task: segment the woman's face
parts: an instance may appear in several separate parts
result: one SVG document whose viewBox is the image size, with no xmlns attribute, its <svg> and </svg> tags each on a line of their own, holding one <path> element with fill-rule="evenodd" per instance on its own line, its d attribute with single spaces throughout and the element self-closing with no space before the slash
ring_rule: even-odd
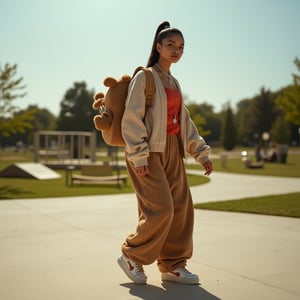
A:
<svg viewBox="0 0 300 300">
<path fill-rule="evenodd" d="M 170 35 L 164 39 L 163 39 L 161 43 L 157 43 L 157 50 L 160 54 L 160 59 L 166 60 L 170 63 L 174 63 L 178 62 L 181 57 L 183 53 L 184 47 L 184 41 L 181 35 L 179 34 L 172 34 L 174 35 Z"/>
</svg>

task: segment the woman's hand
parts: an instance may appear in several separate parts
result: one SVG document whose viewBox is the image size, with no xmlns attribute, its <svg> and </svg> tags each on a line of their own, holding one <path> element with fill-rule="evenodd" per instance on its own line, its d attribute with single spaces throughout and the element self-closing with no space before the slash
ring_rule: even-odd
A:
<svg viewBox="0 0 300 300">
<path fill-rule="evenodd" d="M 206 172 L 205 171 L 204 175 L 208 176 L 212 173 L 213 169 L 213 165 L 211 161 L 209 160 L 208 160 L 202 164 Z"/>
<path fill-rule="evenodd" d="M 149 169 L 147 165 L 143 166 L 137 167 L 135 169 L 136 174 L 140 176 L 144 176 L 148 174 L 149 174 Z"/>
</svg>

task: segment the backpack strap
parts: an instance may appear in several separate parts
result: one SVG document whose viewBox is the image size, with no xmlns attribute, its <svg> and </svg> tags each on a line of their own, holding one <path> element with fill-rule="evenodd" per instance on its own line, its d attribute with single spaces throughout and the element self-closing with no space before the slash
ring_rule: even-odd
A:
<svg viewBox="0 0 300 300">
<path fill-rule="evenodd" d="M 152 99 L 156 91 L 155 83 L 154 78 L 152 72 L 150 68 L 147 68 L 140 66 L 136 68 L 132 77 L 134 77 L 134 76 L 138 71 L 143 70 L 145 74 L 146 78 L 145 96 L 146 100 L 146 108 L 150 107 L 152 103 Z"/>
<path fill-rule="evenodd" d="M 145 68 L 144 70 L 146 77 L 146 86 L 145 91 L 146 103 L 146 107 L 150 107 L 152 103 L 152 99 L 156 91 L 155 83 L 154 78 L 152 72 L 150 68 Z"/>
</svg>

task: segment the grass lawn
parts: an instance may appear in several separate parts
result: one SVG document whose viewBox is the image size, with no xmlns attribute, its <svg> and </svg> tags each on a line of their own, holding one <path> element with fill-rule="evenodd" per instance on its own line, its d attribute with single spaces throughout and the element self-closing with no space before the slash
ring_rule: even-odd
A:
<svg viewBox="0 0 300 300">
<path fill-rule="evenodd" d="M 207 203 L 195 204 L 195 208 L 202 209 L 236 212 L 251 213 L 257 214 L 272 215 L 289 217 L 293 217 L 300 218 L 300 193 L 291 193 L 292 194 L 266 196 L 251 198 L 245 198 L 236 200 L 226 201 L 213 202 Z"/>
<path fill-rule="evenodd" d="M 104 195 L 109 194 L 130 193 L 134 192 L 130 181 L 129 179 L 127 185 L 123 185 L 119 188 L 115 185 L 75 185 L 72 187 L 66 186 L 66 175 L 65 171 L 57 171 L 62 177 L 58 179 L 44 180 L 21 178 L 1 178 L 0 189 L 0 199 L 13 199 L 34 198 L 57 197 L 85 196 L 90 195 Z M 188 175 L 188 178 L 190 186 L 207 183 L 209 180 L 207 177 L 194 175 Z"/>
<path fill-rule="evenodd" d="M 254 175 L 276 176 L 289 177 L 300 177 L 300 152 L 297 154 L 289 155 L 288 159 L 286 164 L 276 163 L 265 163 L 263 168 L 257 169 L 250 169 L 245 167 L 238 152 L 233 153 L 229 153 L 227 157 L 225 166 L 222 165 L 221 159 L 213 159 L 214 170 L 223 172 L 243 174 Z M 186 166 L 191 169 L 195 168 L 199 168 L 199 166 L 192 164 Z M 254 157 L 249 157 L 254 161 L 255 161 Z"/>
</svg>

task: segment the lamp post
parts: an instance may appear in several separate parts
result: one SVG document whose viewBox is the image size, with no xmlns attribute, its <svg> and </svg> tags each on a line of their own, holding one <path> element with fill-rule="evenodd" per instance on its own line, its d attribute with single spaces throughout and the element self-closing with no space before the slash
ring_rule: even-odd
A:
<svg viewBox="0 0 300 300">
<path fill-rule="evenodd" d="M 263 132 L 262 137 L 262 138 L 264 141 L 264 154 L 266 158 L 267 155 L 267 143 L 270 137 L 270 134 L 267 132 Z"/>
</svg>

